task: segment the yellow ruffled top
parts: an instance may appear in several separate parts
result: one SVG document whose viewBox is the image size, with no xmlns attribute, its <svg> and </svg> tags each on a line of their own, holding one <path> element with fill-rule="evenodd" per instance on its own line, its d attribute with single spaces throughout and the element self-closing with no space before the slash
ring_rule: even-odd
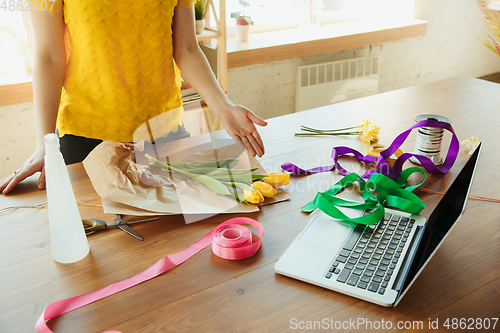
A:
<svg viewBox="0 0 500 333">
<path fill-rule="evenodd" d="M 145 122 L 154 133 L 167 133 L 177 131 L 182 113 L 182 104 L 180 90 L 181 82 L 180 73 L 173 59 L 172 32 L 171 26 L 175 7 L 179 4 L 189 7 L 194 0 L 78 0 L 57 0 L 51 11 L 62 10 L 67 29 L 66 40 L 68 59 L 57 124 L 60 135 L 69 134 L 97 139 L 124 142 L 138 141 L 144 137 L 145 133 L 133 135 L 138 127 L 146 129 Z M 149 121 L 160 114 L 164 115 Z"/>
</svg>

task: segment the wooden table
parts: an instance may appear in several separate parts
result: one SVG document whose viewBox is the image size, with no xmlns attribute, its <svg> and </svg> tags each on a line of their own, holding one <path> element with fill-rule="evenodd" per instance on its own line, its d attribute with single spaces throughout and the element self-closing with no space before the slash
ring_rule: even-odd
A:
<svg viewBox="0 0 500 333">
<path fill-rule="evenodd" d="M 430 263 L 397 307 L 385 308 L 276 274 L 273 266 L 295 237 L 303 230 L 309 219 L 299 208 L 313 198 L 318 190 L 324 190 L 342 177 L 334 171 L 325 173 L 292 178 L 292 183 L 285 187 L 291 196 L 291 200 L 260 208 L 260 212 L 246 215 L 261 222 L 266 230 L 262 247 L 253 257 L 238 262 L 219 259 L 207 248 L 178 267 L 152 280 L 50 321 L 49 326 L 57 332 L 99 332 L 112 329 L 128 332 L 201 331 L 282 332 L 316 321 L 334 323 L 355 322 L 360 318 L 379 325 L 382 332 L 405 331 L 395 326 L 401 320 L 408 331 L 428 331 L 429 323 L 438 320 L 440 331 L 448 318 L 479 318 L 499 317 L 500 281 L 500 204 L 469 199 L 465 213 Z M 55 263 L 51 257 L 47 209 L 23 208 L 0 214 L 0 332 L 31 332 L 43 309 L 54 301 L 93 291 L 141 272 L 164 256 L 184 249 L 221 222 L 238 215 L 220 215 L 187 226 L 179 216 L 162 216 L 160 220 L 132 226 L 145 240 L 140 242 L 115 228 L 89 236 L 90 254 L 79 262 L 67 265 Z M 426 85 L 403 89 L 269 120 L 269 125 L 261 131 L 268 152 L 260 161 L 267 171 L 278 171 L 283 162 L 293 162 L 306 167 L 330 163 L 331 147 L 339 145 L 362 148 L 356 137 L 294 137 L 301 124 L 322 128 L 337 128 L 359 124 L 359 117 L 369 117 L 382 128 L 379 143 L 389 144 L 399 133 L 413 125 L 415 116 L 426 113 L 440 114 L 449 118 L 460 140 L 476 135 L 485 141 L 471 194 L 499 199 L 500 161 L 497 139 L 500 121 L 500 85 L 472 78 L 458 77 Z M 36 190 L 36 177 L 21 183 L 12 194 L 0 196 L 0 209 L 11 205 L 31 205 L 46 202 L 45 191 Z M 94 204 L 100 202 L 80 163 L 68 167 L 77 199 Z M 424 187 L 439 191 L 446 190 L 468 156 L 462 150 L 455 165 L 448 175 L 429 175 Z M 79 205 L 81 216 L 111 220 L 114 216 L 103 213 L 102 208 Z M 441 195 L 417 192 L 428 205 L 421 215 L 427 217 Z M 415 134 L 403 146 L 403 151 L 413 151 Z M 348 330 L 363 331 L 367 326 L 350 326 Z M 389 321 L 393 329 L 386 329 Z"/>
</svg>

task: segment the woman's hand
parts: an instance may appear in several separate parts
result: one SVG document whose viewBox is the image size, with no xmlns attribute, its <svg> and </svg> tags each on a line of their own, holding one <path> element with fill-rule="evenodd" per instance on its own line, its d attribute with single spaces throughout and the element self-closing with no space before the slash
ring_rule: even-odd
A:
<svg viewBox="0 0 500 333">
<path fill-rule="evenodd" d="M 252 111 L 240 105 L 230 105 L 224 110 L 217 113 L 224 127 L 228 133 L 234 140 L 243 142 L 249 153 L 255 157 L 256 155 L 260 157 L 265 153 L 263 142 L 254 124 L 261 126 L 266 126 L 267 122 L 255 115 Z"/>
<path fill-rule="evenodd" d="M 0 181 L 0 191 L 4 194 L 6 194 L 12 190 L 18 183 L 37 172 L 41 172 L 38 181 L 38 188 L 42 190 L 45 186 L 44 158 L 44 149 L 43 145 L 39 145 L 35 151 L 18 170 L 13 173 Z"/>
</svg>

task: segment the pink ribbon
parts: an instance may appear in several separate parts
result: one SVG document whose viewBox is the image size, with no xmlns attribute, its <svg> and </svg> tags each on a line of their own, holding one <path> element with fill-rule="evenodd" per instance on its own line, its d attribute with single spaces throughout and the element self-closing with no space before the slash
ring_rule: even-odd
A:
<svg viewBox="0 0 500 333">
<path fill-rule="evenodd" d="M 255 254 L 261 245 L 264 234 L 264 228 L 260 223 L 250 218 L 243 217 L 239 217 L 225 221 L 216 227 L 202 238 L 184 250 L 177 253 L 165 256 L 144 271 L 134 276 L 89 293 L 55 302 L 46 307 L 36 323 L 35 328 L 39 333 L 48 333 L 52 332 L 46 324 L 46 321 L 99 300 L 134 286 L 151 279 L 181 264 L 211 244 L 213 253 L 224 259 L 237 260 L 248 258 Z M 252 244 L 252 234 L 250 230 L 240 224 L 247 224 L 256 228 L 260 235 L 260 239 Z M 118 331 L 109 331 L 109 333 Z"/>
</svg>

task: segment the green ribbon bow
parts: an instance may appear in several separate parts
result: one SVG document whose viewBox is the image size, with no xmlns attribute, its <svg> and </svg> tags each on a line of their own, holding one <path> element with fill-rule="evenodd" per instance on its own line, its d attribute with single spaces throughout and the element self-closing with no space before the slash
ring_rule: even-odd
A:
<svg viewBox="0 0 500 333">
<path fill-rule="evenodd" d="M 343 178 L 327 190 L 323 192 L 319 192 L 313 200 L 301 208 L 303 212 L 309 213 L 317 209 L 319 209 L 331 217 L 348 222 L 369 225 L 375 224 L 382 220 L 385 214 L 385 210 L 384 206 L 396 208 L 415 215 L 419 214 L 425 206 L 421 199 L 416 195 L 412 191 L 424 183 L 426 179 L 426 175 L 424 171 L 417 167 L 411 167 L 403 171 L 395 181 L 386 176 L 379 173 L 373 173 L 367 181 L 355 173 L 351 173 Z M 358 181 L 361 195 L 365 202 L 358 202 L 345 200 L 334 196 L 341 191 L 355 182 Z M 371 213 L 355 218 L 351 218 L 347 216 L 337 208 L 337 206 L 363 210 L 374 209 Z M 406 186 L 408 179 L 414 173 L 419 173 L 423 175 L 423 180 L 419 185 Z M 378 191 L 376 198 L 372 191 Z"/>
</svg>

